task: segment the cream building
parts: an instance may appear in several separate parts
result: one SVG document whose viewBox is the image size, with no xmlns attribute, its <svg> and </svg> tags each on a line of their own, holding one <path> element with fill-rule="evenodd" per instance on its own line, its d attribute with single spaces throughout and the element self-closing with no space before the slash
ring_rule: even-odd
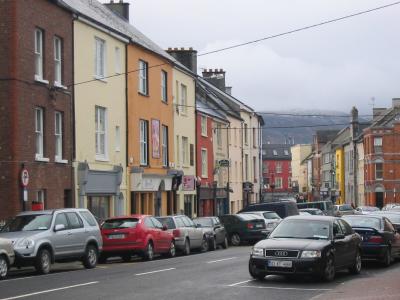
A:
<svg viewBox="0 0 400 300">
<path fill-rule="evenodd" d="M 291 147 L 292 161 L 291 160 L 292 179 L 292 184 L 298 186 L 299 193 L 306 192 L 308 185 L 306 173 L 307 173 L 307 164 L 302 162 L 311 154 L 312 148 L 311 144 L 298 144 Z"/>
<path fill-rule="evenodd" d="M 176 65 L 173 69 L 173 96 L 175 109 L 174 110 L 174 133 L 175 145 L 174 149 L 175 159 L 175 170 L 182 171 L 182 181 L 178 191 L 176 193 L 176 211 L 191 217 L 197 215 L 196 182 L 196 150 L 195 93 L 195 79 L 192 73 Z"/>
<path fill-rule="evenodd" d="M 110 216 L 126 214 L 128 199 L 127 195 L 126 154 L 126 110 L 125 59 L 127 39 L 104 26 L 93 23 L 83 15 L 79 15 L 73 24 L 74 36 L 74 61 L 75 137 L 75 159 L 74 163 L 75 177 L 75 192 L 76 206 L 88 208 L 99 218 L 103 219 Z M 72 7 L 78 2 L 69 1 Z M 96 14 L 95 10 L 90 12 Z"/>
<path fill-rule="evenodd" d="M 365 158 L 364 152 L 364 148 L 363 141 L 362 139 L 356 143 L 357 151 L 357 158 L 358 160 L 356 166 L 357 164 L 357 186 L 358 200 L 358 204 L 359 206 L 366 205 L 365 193 L 364 180 L 364 156 Z"/>
</svg>

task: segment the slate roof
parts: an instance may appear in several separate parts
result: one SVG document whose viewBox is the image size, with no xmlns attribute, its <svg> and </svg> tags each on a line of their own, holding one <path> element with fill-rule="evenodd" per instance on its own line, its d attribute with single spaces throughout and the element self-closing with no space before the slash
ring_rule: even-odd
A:
<svg viewBox="0 0 400 300">
<path fill-rule="evenodd" d="M 263 144 L 262 151 L 263 156 L 263 160 L 291 160 L 291 146 L 294 146 L 290 144 Z"/>
<path fill-rule="evenodd" d="M 372 122 L 370 126 L 371 127 L 392 127 L 395 121 L 399 122 L 400 120 L 400 107 L 392 107 L 388 109 L 374 120 Z"/>
</svg>

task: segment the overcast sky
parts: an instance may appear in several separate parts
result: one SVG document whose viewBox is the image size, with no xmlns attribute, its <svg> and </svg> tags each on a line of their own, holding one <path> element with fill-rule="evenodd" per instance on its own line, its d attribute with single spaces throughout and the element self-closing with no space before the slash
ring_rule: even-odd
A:
<svg viewBox="0 0 400 300">
<path fill-rule="evenodd" d="M 400 97 L 400 4 L 367 14 L 304 31 L 215 54 L 199 57 L 198 61 L 199 73 L 201 68 L 223 68 L 226 72 L 227 85 L 233 86 L 233 95 L 259 110 L 316 109 L 323 110 L 327 109 L 348 112 L 354 104 L 364 114 L 368 114 L 372 111 L 371 98 L 375 97 L 375 107 L 387 107 L 391 105 L 391 98 Z M 162 47 L 193 47 L 201 53 L 291 30 L 391 3 L 396 0 L 377 1 L 369 0 L 246 0 L 124 0 L 131 3 L 131 23 Z"/>
</svg>

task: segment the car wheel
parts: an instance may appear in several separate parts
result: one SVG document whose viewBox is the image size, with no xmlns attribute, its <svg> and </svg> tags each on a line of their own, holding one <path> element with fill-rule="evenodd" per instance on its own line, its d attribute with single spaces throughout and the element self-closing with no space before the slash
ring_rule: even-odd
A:
<svg viewBox="0 0 400 300">
<path fill-rule="evenodd" d="M 333 280 L 335 276 L 335 268 L 334 259 L 332 255 L 329 255 L 327 258 L 322 274 L 322 279 L 325 281 L 329 282 Z"/>
<path fill-rule="evenodd" d="M 203 252 L 209 251 L 208 250 L 209 247 L 208 242 L 206 237 L 203 237 L 200 249 L 202 253 Z"/>
<path fill-rule="evenodd" d="M 88 245 L 86 249 L 84 258 L 83 259 L 83 264 L 85 268 L 90 269 L 95 268 L 97 264 L 98 258 L 98 253 L 97 248 L 93 245 Z"/>
<path fill-rule="evenodd" d="M 212 237 L 214 238 L 211 240 L 209 247 L 210 245 L 209 250 L 216 250 L 217 248 L 217 246 L 216 237 Z"/>
<path fill-rule="evenodd" d="M 239 246 L 241 242 L 241 240 L 239 234 L 235 233 L 233 235 L 232 233 L 231 240 L 231 244 L 234 246 Z"/>
<path fill-rule="evenodd" d="M 38 273 L 43 274 L 47 274 L 50 272 L 51 266 L 51 255 L 48 249 L 40 249 L 37 255 L 35 264 L 35 268 Z"/>
<path fill-rule="evenodd" d="M 5 279 L 7 277 L 9 265 L 8 266 L 8 262 L 4 256 L 0 256 L 0 280 Z"/>
<path fill-rule="evenodd" d="M 353 265 L 350 269 L 349 269 L 352 274 L 359 274 L 361 272 L 362 264 L 361 256 L 360 251 L 357 251 L 354 264 Z"/>
<path fill-rule="evenodd" d="M 252 278 L 259 280 L 263 280 L 264 279 L 266 275 L 262 273 L 258 270 L 257 270 L 256 266 L 249 261 L 249 274 L 250 274 Z"/>
<path fill-rule="evenodd" d="M 173 241 L 171 241 L 170 247 L 168 253 L 168 257 L 172 258 L 176 256 L 176 251 L 175 242 Z"/>
<path fill-rule="evenodd" d="M 144 255 L 144 259 L 150 261 L 154 259 L 154 253 L 153 244 L 149 241 L 146 247 L 146 249 Z"/>
<path fill-rule="evenodd" d="M 186 238 L 184 246 L 183 253 L 185 255 L 189 255 L 191 250 L 190 247 L 190 241 Z"/>
<path fill-rule="evenodd" d="M 125 262 L 130 262 L 131 261 L 131 257 L 132 257 L 130 254 L 126 254 L 122 256 L 122 260 Z"/>
<path fill-rule="evenodd" d="M 229 248 L 228 247 L 228 239 L 226 235 L 224 238 L 224 242 L 222 243 L 222 247 L 225 249 Z"/>
<path fill-rule="evenodd" d="M 391 248 L 387 248 L 387 250 L 386 250 L 384 258 L 383 258 L 382 262 L 385 267 L 389 267 L 391 264 L 392 263 Z"/>
</svg>

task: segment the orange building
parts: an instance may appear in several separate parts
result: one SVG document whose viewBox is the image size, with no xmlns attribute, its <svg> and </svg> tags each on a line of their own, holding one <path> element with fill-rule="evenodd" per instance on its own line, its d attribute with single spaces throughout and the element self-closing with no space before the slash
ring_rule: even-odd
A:
<svg viewBox="0 0 400 300">
<path fill-rule="evenodd" d="M 172 63 L 167 59 L 167 55 L 157 51 L 153 52 L 135 44 L 130 44 L 127 48 L 127 64 L 128 138 L 128 163 L 130 178 L 130 207 L 131 213 L 140 213 L 156 215 L 172 214 L 175 210 L 176 205 L 174 196 L 177 186 L 174 172 L 169 167 L 174 167 L 173 110 L 173 99 L 172 88 L 173 80 Z"/>
</svg>

